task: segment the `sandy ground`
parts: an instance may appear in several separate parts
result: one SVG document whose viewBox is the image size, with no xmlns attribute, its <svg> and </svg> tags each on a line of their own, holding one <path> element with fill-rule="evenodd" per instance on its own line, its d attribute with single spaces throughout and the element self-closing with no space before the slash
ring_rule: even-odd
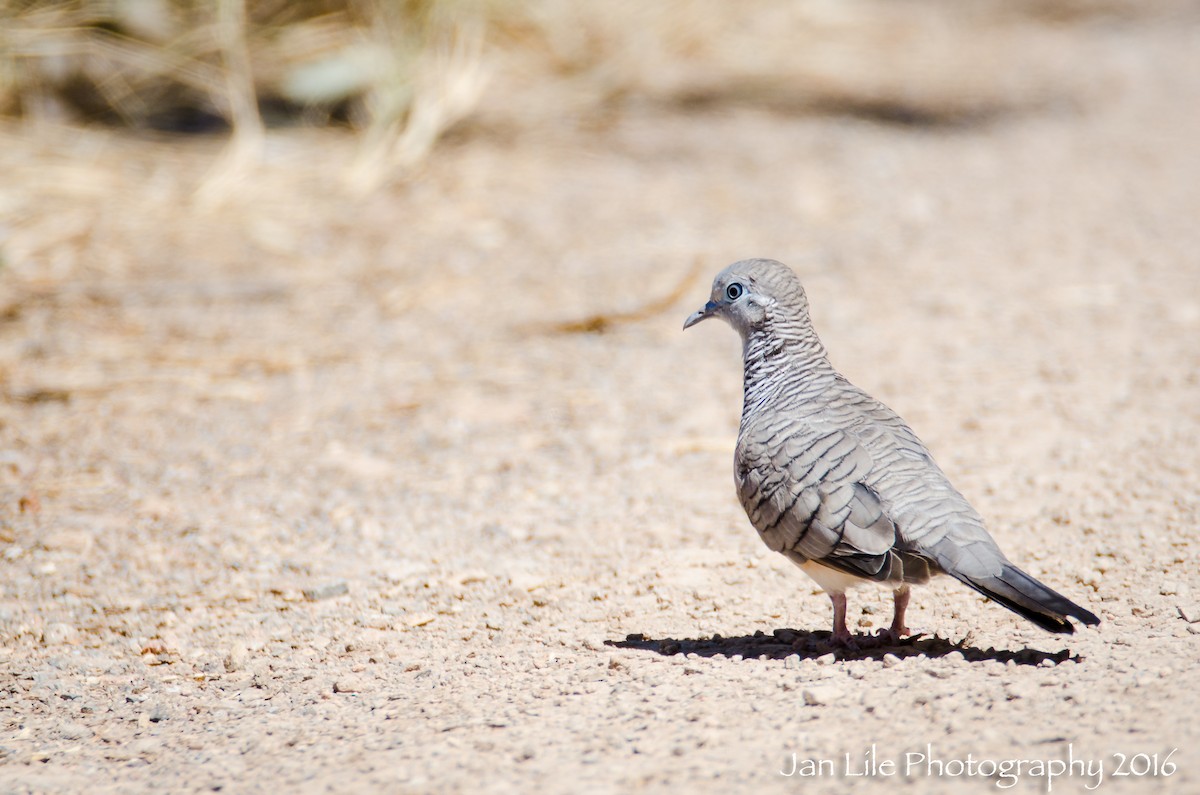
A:
<svg viewBox="0 0 1200 795">
<path fill-rule="evenodd" d="M 635 102 L 600 125 L 552 124 L 456 138 L 410 181 L 359 200 L 334 190 L 321 164 L 347 161 L 351 143 L 331 133 L 277 132 L 263 171 L 220 208 L 197 207 L 190 197 L 217 144 L 137 141 L 123 135 L 6 127 L 0 151 L 0 379 L 0 791 L 445 792 L 842 792 L 852 779 L 864 792 L 910 784 L 929 792 L 1082 791 L 1144 792 L 1199 792 L 1200 515 L 1200 27 L 1195 16 L 1080 24 L 1062 35 L 1058 56 L 1080 76 L 1056 98 L 948 123 L 907 123 L 734 102 Z M 789 261 L 806 281 L 818 328 L 840 369 L 907 417 L 1016 562 L 1102 617 L 1102 626 L 1070 637 L 1048 635 L 950 581 L 917 592 L 909 623 L 929 634 L 916 644 L 856 653 L 829 653 L 829 603 L 801 573 L 763 548 L 734 499 L 730 464 L 741 398 L 737 336 L 717 323 L 680 333 L 720 266 L 750 255 Z M 851 597 L 851 624 L 866 633 L 887 623 L 888 594 L 867 588 Z M 1071 776 L 1048 781 L 1038 764 L 1071 758 Z M 612 320 L 600 334 L 555 326 L 599 316 Z"/>
</svg>

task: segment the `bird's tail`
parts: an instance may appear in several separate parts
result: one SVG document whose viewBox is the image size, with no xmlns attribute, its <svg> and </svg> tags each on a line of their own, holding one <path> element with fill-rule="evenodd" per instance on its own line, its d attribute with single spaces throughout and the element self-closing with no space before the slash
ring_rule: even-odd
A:
<svg viewBox="0 0 1200 795">
<path fill-rule="evenodd" d="M 981 577 L 974 577 L 952 571 L 948 573 L 993 600 L 1050 632 L 1071 634 L 1075 628 L 1066 618 L 1072 616 L 1087 626 L 1101 623 L 1097 616 L 1044 585 L 1020 569 L 1005 561 L 1000 574 Z"/>
</svg>

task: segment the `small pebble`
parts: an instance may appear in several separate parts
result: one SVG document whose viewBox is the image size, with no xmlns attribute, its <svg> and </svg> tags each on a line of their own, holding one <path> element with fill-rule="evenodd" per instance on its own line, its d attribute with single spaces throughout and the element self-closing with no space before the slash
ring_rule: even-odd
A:
<svg viewBox="0 0 1200 795">
<path fill-rule="evenodd" d="M 334 693 L 359 693 L 365 690 L 365 682 L 359 677 L 348 676 L 336 680 L 333 686 Z"/>
<path fill-rule="evenodd" d="M 424 626 L 431 623 L 436 620 L 437 616 L 432 613 L 418 613 L 409 615 L 405 618 L 403 623 L 410 627 L 417 627 Z M 485 627 L 494 631 L 499 630 L 502 628 L 499 624 L 489 623 Z"/>
<path fill-rule="evenodd" d="M 1200 623 L 1200 603 L 1196 603 L 1188 606 L 1178 606 L 1177 609 L 1182 619 L 1190 624 Z"/>
<path fill-rule="evenodd" d="M 891 668 L 901 663 L 901 658 L 892 653 L 888 653 L 883 656 L 882 664 L 886 668 Z"/>
<path fill-rule="evenodd" d="M 829 704 L 834 700 L 835 694 L 831 689 L 823 687 L 818 688 L 810 688 L 802 691 L 802 696 L 806 705 L 811 706 L 820 706 Z"/>
<path fill-rule="evenodd" d="M 65 623 L 51 623 L 44 628 L 42 636 L 42 642 L 47 645 L 54 645 L 73 642 L 77 639 L 78 633 L 75 627 Z"/>
<path fill-rule="evenodd" d="M 81 724 L 73 723 L 65 723 L 60 726 L 59 731 L 64 738 L 70 740 L 78 740 L 90 738 L 96 733 L 93 730 Z"/>
<path fill-rule="evenodd" d="M 798 654 L 794 654 L 787 656 L 784 660 L 784 669 L 799 669 L 801 664 L 801 659 Z"/>
<path fill-rule="evenodd" d="M 309 601 L 319 601 L 348 594 L 349 591 L 348 584 L 344 579 L 338 581 L 315 587 L 303 589 L 302 593 L 305 599 Z"/>
<path fill-rule="evenodd" d="M 153 737 L 144 737 L 132 741 L 128 746 L 128 750 L 132 753 L 138 756 L 148 756 L 153 755 L 163 749 L 163 740 Z"/>
<path fill-rule="evenodd" d="M 58 532 L 50 533 L 41 541 L 41 546 L 48 550 L 55 551 L 63 551 L 83 555 L 90 551 L 94 541 L 93 534 L 82 530 L 63 530 Z"/>
<path fill-rule="evenodd" d="M 249 658 L 249 653 L 245 647 L 239 645 L 231 648 L 228 652 L 223 663 L 226 671 L 232 673 L 244 668 Z"/>
</svg>

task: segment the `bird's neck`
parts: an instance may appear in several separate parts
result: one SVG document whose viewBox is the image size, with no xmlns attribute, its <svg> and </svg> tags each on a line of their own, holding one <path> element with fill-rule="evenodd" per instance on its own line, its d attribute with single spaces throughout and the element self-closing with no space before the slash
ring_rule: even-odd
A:
<svg viewBox="0 0 1200 795">
<path fill-rule="evenodd" d="M 836 378 L 836 373 L 828 361 L 824 347 L 808 323 L 773 323 L 769 322 L 762 327 L 749 330 L 743 339 L 744 387 L 743 418 L 762 405 L 782 399 L 802 401 L 814 397 Z"/>
</svg>

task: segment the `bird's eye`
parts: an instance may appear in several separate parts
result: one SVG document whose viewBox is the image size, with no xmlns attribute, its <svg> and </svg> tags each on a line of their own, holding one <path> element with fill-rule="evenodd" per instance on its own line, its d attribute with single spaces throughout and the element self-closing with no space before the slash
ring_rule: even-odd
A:
<svg viewBox="0 0 1200 795">
<path fill-rule="evenodd" d="M 731 301 L 735 301 L 743 295 L 744 289 L 740 283 L 733 283 L 728 285 L 725 291 L 726 298 Z"/>
</svg>

